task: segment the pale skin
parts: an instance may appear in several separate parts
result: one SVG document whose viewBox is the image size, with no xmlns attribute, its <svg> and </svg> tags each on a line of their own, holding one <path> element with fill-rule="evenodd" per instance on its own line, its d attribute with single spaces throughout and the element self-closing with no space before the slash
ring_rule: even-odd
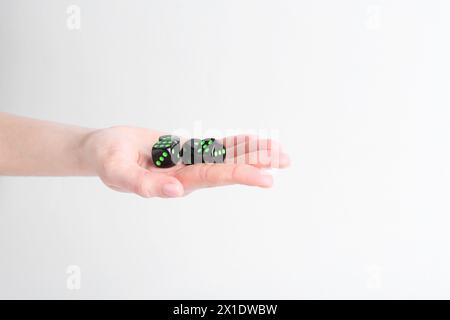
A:
<svg viewBox="0 0 450 320">
<path fill-rule="evenodd" d="M 273 183 L 273 177 L 265 170 L 272 167 L 283 168 L 289 166 L 290 161 L 277 142 L 252 136 L 241 136 L 229 137 L 223 141 L 227 149 L 227 159 L 225 164 L 198 164 L 187 166 L 180 164 L 168 169 L 155 168 L 151 160 L 151 147 L 165 133 L 143 128 L 120 126 L 103 129 L 92 129 L 27 118 L 0 112 L 0 176 L 98 176 L 106 186 L 117 191 L 134 193 L 145 198 L 156 197 L 171 198 L 184 196 L 198 189 L 238 184 L 269 189 Z M 249 164 L 245 159 L 257 159 Z M 276 162 L 271 156 L 276 152 Z"/>
</svg>

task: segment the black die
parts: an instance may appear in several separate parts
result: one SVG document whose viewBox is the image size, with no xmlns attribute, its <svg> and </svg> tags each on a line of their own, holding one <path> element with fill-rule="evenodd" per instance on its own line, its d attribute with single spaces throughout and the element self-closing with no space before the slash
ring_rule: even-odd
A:
<svg viewBox="0 0 450 320">
<path fill-rule="evenodd" d="M 190 165 L 200 163 L 202 163 L 202 155 L 201 140 L 199 139 L 190 139 L 184 143 L 181 149 L 180 156 L 181 154 L 182 163 L 186 165 Z"/>
<path fill-rule="evenodd" d="M 159 141 L 154 144 L 152 150 L 152 160 L 156 167 L 163 168 L 169 168 L 175 166 L 180 160 L 180 139 L 175 136 L 161 136 Z"/>
<path fill-rule="evenodd" d="M 226 154 L 226 150 L 224 146 L 216 140 L 213 138 L 209 138 L 207 139 L 203 139 L 200 144 L 201 144 L 202 151 L 203 157 L 203 162 L 206 163 L 223 163 L 225 160 Z"/>
<path fill-rule="evenodd" d="M 178 141 L 179 143 L 180 139 L 178 136 L 168 135 L 164 135 L 159 137 L 159 141 L 169 142 L 170 141 Z"/>
</svg>

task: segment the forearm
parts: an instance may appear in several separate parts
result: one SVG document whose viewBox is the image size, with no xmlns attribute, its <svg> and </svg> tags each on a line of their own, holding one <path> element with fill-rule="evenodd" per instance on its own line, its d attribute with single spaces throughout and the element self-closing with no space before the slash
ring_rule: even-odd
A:
<svg viewBox="0 0 450 320">
<path fill-rule="evenodd" d="M 25 176 L 67 176 L 94 175 L 95 173 L 84 150 L 84 143 L 89 134 L 92 130 L 85 128 L 54 123 L 15 116 L 8 114 L 0 113 L 0 175 Z"/>
</svg>

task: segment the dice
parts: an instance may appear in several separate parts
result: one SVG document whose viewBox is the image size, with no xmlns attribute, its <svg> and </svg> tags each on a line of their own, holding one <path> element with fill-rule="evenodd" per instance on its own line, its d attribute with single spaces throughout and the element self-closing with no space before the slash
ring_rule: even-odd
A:
<svg viewBox="0 0 450 320">
<path fill-rule="evenodd" d="M 201 145 L 201 140 L 199 139 L 190 139 L 184 143 L 181 149 L 180 155 L 182 160 L 182 163 L 186 165 L 190 165 L 195 164 L 202 163 L 203 159 L 203 155 Z"/>
<path fill-rule="evenodd" d="M 224 146 L 215 139 L 213 138 L 206 138 L 208 139 L 204 139 L 200 142 L 202 153 L 203 162 L 206 163 L 222 163 L 225 161 L 226 155 L 226 150 Z"/>
<path fill-rule="evenodd" d="M 155 143 L 152 148 L 152 160 L 156 167 L 163 168 L 169 168 L 175 166 L 180 160 L 180 140 L 178 137 L 169 135 L 159 137 L 159 141 Z"/>
<path fill-rule="evenodd" d="M 169 135 L 160 136 L 158 141 L 153 145 L 152 152 L 152 159 L 156 167 L 163 168 L 169 168 L 175 166 L 181 159 L 183 164 L 188 165 L 203 163 L 224 163 L 226 155 L 226 150 L 224 146 L 214 138 L 201 139 L 191 139 L 185 142 L 181 148 L 180 145 L 180 137 Z"/>
</svg>

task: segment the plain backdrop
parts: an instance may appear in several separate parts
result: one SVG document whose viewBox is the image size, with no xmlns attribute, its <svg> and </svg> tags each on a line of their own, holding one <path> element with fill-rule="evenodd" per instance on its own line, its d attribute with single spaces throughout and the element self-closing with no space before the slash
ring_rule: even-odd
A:
<svg viewBox="0 0 450 320">
<path fill-rule="evenodd" d="M 284 298 L 450 298 L 449 170 L 450 34 L 450 1 L 377 0 L 275 0 L 194 0 L 190 1 L 98 0 L 0 0 L 0 110 L 21 115 L 92 127 L 126 124 L 170 131 L 201 126 L 205 130 L 275 130 L 292 158 L 292 168 L 275 172 L 275 186 L 270 191 L 239 186 L 204 190 L 181 199 L 145 199 L 108 190 L 97 178 L 44 178 L 0 177 L 0 298 L 182 298 L 248 298 L 261 299 Z M 75 275 L 80 287 L 69 284 Z"/>
</svg>

